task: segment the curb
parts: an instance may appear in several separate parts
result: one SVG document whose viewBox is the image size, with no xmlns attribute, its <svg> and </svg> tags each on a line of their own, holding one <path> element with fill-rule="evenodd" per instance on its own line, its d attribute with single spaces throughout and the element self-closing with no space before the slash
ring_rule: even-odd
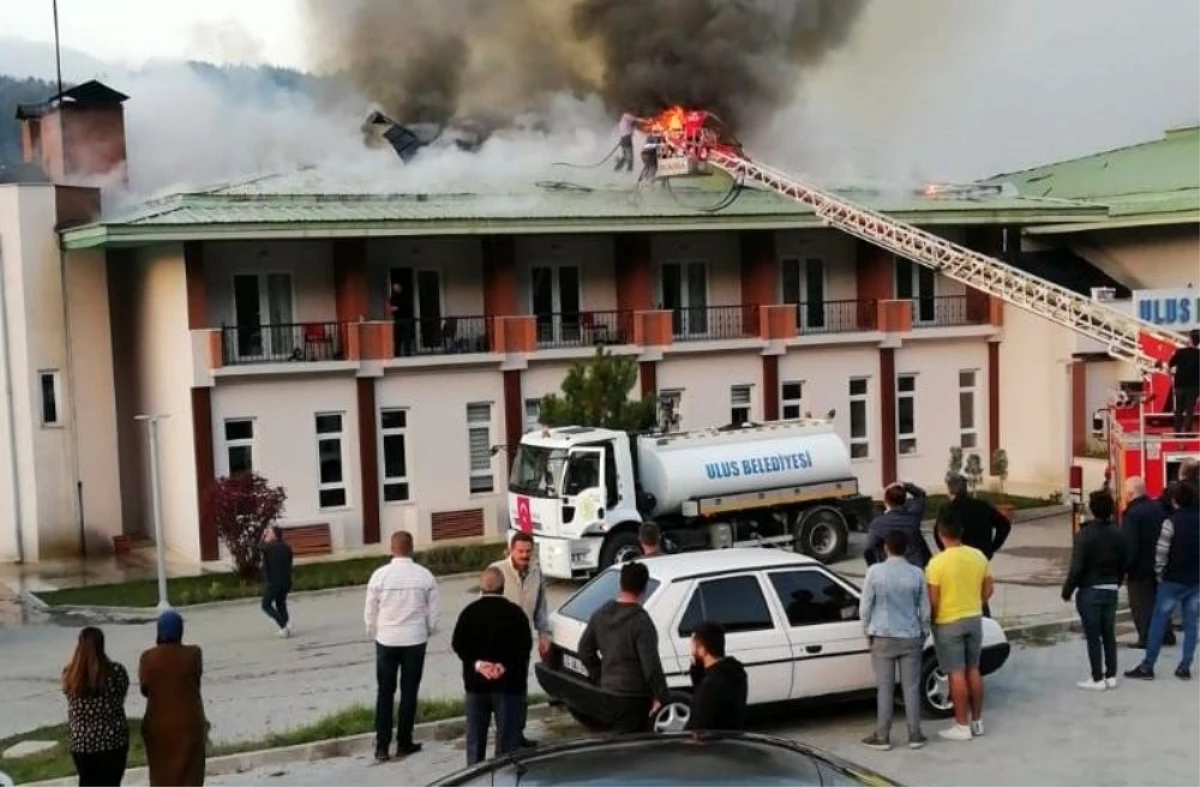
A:
<svg viewBox="0 0 1200 787">
<path fill-rule="evenodd" d="M 374 753 L 374 732 L 284 747 L 206 758 L 206 776 L 218 776 L 231 775 L 266 766 L 281 765 Z M 452 740 L 465 734 L 465 716 L 446 719 L 418 724 L 414 729 L 414 739 L 421 742 Z M 35 782 L 24 782 L 20 787 L 73 787 L 77 782 L 77 777 L 73 776 Z M 539 720 L 560 712 L 544 703 L 528 707 L 528 720 Z M 130 783 L 147 776 L 147 768 L 143 766 L 126 770 L 125 782 Z"/>
</svg>

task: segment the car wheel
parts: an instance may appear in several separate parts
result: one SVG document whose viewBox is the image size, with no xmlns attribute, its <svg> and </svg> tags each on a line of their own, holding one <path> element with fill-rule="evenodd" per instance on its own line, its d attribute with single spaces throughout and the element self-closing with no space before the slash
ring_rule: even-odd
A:
<svg viewBox="0 0 1200 787">
<path fill-rule="evenodd" d="M 653 729 L 655 733 L 682 732 L 690 719 L 691 711 L 691 696 L 682 692 L 671 692 L 667 703 L 660 708 L 653 718 Z"/>
<path fill-rule="evenodd" d="M 842 515 L 835 510 L 828 508 L 819 508 L 803 516 L 798 526 L 794 551 L 814 558 L 825 564 L 837 562 L 847 553 L 849 539 L 848 528 Z"/>
<path fill-rule="evenodd" d="M 632 532 L 624 531 L 611 534 L 605 541 L 601 551 L 599 570 L 603 570 L 613 565 L 641 555 L 641 550 L 637 535 Z"/>
<path fill-rule="evenodd" d="M 581 713 L 567 705 L 568 712 L 574 721 L 587 731 L 593 733 L 607 732 L 607 726 L 599 720 Z"/>
<path fill-rule="evenodd" d="M 923 659 L 920 683 L 921 703 L 923 708 L 928 715 L 937 718 L 947 718 L 952 716 L 954 708 L 950 693 L 948 677 L 940 668 L 936 656 L 930 654 Z"/>
</svg>

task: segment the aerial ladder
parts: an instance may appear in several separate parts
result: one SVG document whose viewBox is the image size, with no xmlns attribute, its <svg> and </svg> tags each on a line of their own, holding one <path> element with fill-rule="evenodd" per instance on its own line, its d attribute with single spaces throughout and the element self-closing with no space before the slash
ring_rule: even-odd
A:
<svg viewBox="0 0 1200 787">
<path fill-rule="evenodd" d="M 1118 478 L 1135 474 L 1144 475 L 1151 490 L 1161 488 L 1152 465 L 1156 446 L 1158 455 L 1200 455 L 1200 436 L 1193 434 L 1174 435 L 1167 427 L 1171 381 L 1165 366 L 1176 349 L 1184 345 L 1183 336 L 1124 313 L 1006 263 L 817 188 L 744 156 L 740 145 L 725 133 L 719 120 L 707 113 L 675 111 L 663 124 L 659 156 L 659 177 L 703 172 L 713 168 L 725 172 L 738 184 L 754 184 L 809 206 L 824 224 L 928 267 L 953 280 L 1103 344 L 1110 357 L 1132 364 L 1141 379 L 1124 385 L 1109 407 L 1109 473 Z"/>
</svg>

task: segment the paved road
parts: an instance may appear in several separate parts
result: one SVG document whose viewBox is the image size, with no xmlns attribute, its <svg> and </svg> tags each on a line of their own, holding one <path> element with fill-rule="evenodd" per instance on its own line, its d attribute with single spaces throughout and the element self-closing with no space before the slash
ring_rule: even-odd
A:
<svg viewBox="0 0 1200 787">
<path fill-rule="evenodd" d="M 1057 644 L 1020 647 L 1003 669 L 989 680 L 985 713 L 987 736 L 967 743 L 946 743 L 932 734 L 944 723 L 926 723 L 933 742 L 920 752 L 898 749 L 882 754 L 857 744 L 873 725 L 873 706 L 855 705 L 767 723 L 760 731 L 809 743 L 870 767 L 905 784 L 971 785 L 1195 785 L 1200 771 L 1200 699 L 1193 684 L 1183 684 L 1168 675 L 1150 684 L 1124 682 L 1114 691 L 1099 694 L 1077 690 L 1073 684 L 1084 676 L 1086 660 L 1081 642 L 1073 637 Z M 425 784 L 460 767 L 465 761 L 460 742 L 437 742 L 407 760 L 378 766 L 363 758 L 345 758 L 250 771 L 236 776 L 209 778 L 209 785 Z M 1125 649 L 1121 659 L 1130 666 L 1137 658 L 1134 653 Z M 1164 668 L 1178 654 L 1174 648 L 1164 652 Z M 895 724 L 896 734 L 903 738 L 902 723 Z"/>
</svg>

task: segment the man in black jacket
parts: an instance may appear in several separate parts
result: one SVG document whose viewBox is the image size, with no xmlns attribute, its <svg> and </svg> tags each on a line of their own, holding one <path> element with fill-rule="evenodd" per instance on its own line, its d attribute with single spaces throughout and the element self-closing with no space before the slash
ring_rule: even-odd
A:
<svg viewBox="0 0 1200 787">
<path fill-rule="evenodd" d="M 1117 659 L 1115 620 L 1119 587 L 1124 577 L 1127 561 L 1125 540 L 1113 523 L 1115 503 L 1107 490 L 1099 490 L 1090 494 L 1089 507 L 1093 519 L 1083 525 L 1075 536 L 1070 567 L 1062 588 L 1062 599 L 1069 602 L 1074 594 L 1085 636 L 1092 677 L 1077 684 L 1081 689 L 1102 690 L 1116 687 Z"/>
<path fill-rule="evenodd" d="M 265 529 L 262 547 L 262 573 L 264 582 L 262 600 L 262 610 L 278 625 L 278 636 L 285 638 L 291 635 L 290 620 L 287 605 L 287 599 L 292 583 L 293 554 L 289 545 L 285 542 L 281 528 L 275 525 L 270 525 Z"/>
<path fill-rule="evenodd" d="M 1168 363 L 1168 368 L 1173 372 L 1174 429 L 1175 433 L 1190 433 L 1197 400 L 1200 395 L 1200 330 L 1192 330 L 1189 334 L 1189 345 L 1175 351 Z"/>
<path fill-rule="evenodd" d="M 1154 551 L 1162 524 L 1168 514 L 1160 503 L 1148 497 L 1144 480 L 1140 477 L 1135 476 L 1125 479 L 1123 491 L 1126 502 L 1126 508 L 1122 516 L 1122 528 L 1126 543 L 1127 567 L 1127 589 L 1131 612 L 1137 633 L 1137 641 L 1132 647 L 1145 650 L 1153 610 L 1157 584 L 1154 569 Z M 1174 646 L 1175 637 L 1173 631 L 1168 631 L 1166 643 Z"/>
<path fill-rule="evenodd" d="M 911 564 L 923 569 L 932 556 L 929 546 L 921 531 L 921 526 L 927 499 L 925 491 L 911 483 L 893 483 L 884 490 L 885 512 L 876 517 L 868 526 L 867 545 L 864 557 L 869 566 L 887 559 L 884 543 L 888 533 L 898 530 L 905 533 L 908 545 L 905 557 Z"/>
<path fill-rule="evenodd" d="M 579 656 L 589 674 L 610 697 L 607 704 L 609 726 L 615 734 L 645 732 L 651 725 L 651 719 L 670 698 L 658 650 L 658 635 L 653 620 L 640 604 L 649 580 L 649 572 L 642 562 L 629 562 L 620 568 L 620 591 L 616 599 L 608 602 L 593 614 L 584 631 L 579 646 Z"/>
<path fill-rule="evenodd" d="M 990 561 L 1003 545 L 1008 537 L 1012 526 L 1009 520 L 987 501 L 970 495 L 966 477 L 959 474 L 947 475 L 946 483 L 950 500 L 946 507 L 955 512 L 963 527 L 962 544 L 980 550 Z M 945 549 L 939 533 L 935 528 L 934 537 L 939 550 Z M 983 611 L 984 617 L 991 617 L 989 605 L 985 602 Z"/>
<path fill-rule="evenodd" d="M 693 661 L 690 670 L 693 692 L 691 714 L 686 725 L 687 730 L 741 731 L 745 729 L 748 685 L 745 669 L 737 659 L 725 656 L 725 630 L 718 622 L 701 622 L 693 632 L 691 639 Z"/>
<path fill-rule="evenodd" d="M 482 573 L 479 584 L 481 596 L 466 607 L 458 618 L 452 637 L 452 649 L 461 660 L 466 702 L 466 754 L 468 767 L 485 759 L 488 734 L 492 716 L 496 719 L 495 757 L 515 751 L 520 747 L 530 654 L 533 644 L 529 621 L 521 607 L 504 598 L 505 575 L 497 568 L 490 567 Z"/>
</svg>

